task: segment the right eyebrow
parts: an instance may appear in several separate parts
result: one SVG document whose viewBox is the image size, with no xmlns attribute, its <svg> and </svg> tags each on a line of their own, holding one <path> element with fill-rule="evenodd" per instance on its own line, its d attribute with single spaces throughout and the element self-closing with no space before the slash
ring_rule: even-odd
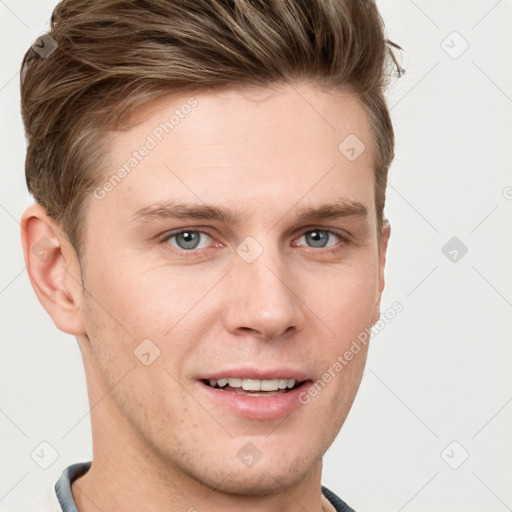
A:
<svg viewBox="0 0 512 512">
<path fill-rule="evenodd" d="M 194 219 L 217 220 L 225 223 L 234 224 L 241 222 L 241 217 L 237 211 L 227 211 L 219 207 L 200 204 L 190 204 L 169 200 L 171 201 L 159 202 L 154 204 L 140 209 L 131 216 L 132 221 L 139 223 L 143 223 L 157 220 L 176 219 Z"/>
</svg>

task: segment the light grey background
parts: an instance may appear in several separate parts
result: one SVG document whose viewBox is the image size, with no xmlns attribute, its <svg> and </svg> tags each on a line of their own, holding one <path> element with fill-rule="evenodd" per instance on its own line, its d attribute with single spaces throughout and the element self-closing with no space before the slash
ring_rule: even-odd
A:
<svg viewBox="0 0 512 512">
<path fill-rule="evenodd" d="M 389 102 L 397 136 L 396 158 L 390 173 L 386 213 L 392 225 L 383 309 L 400 300 L 405 309 L 374 338 L 360 392 L 342 431 L 325 457 L 323 482 L 358 511 L 487 511 L 512 511 L 512 393 L 511 378 L 512 288 L 510 266 L 512 259 L 512 154 L 510 150 L 512 139 L 512 0 L 478 0 L 378 0 L 389 37 L 405 48 L 406 75 L 391 87 Z M 0 366 L 0 510 L 23 510 L 23 504 L 51 488 L 66 465 L 92 457 L 90 419 L 82 360 L 74 338 L 59 331 L 38 301 L 28 279 L 21 248 L 19 220 L 24 209 L 32 202 L 24 182 L 25 143 L 19 109 L 19 67 L 25 50 L 45 30 L 56 0 L 0 0 L 2 63 L 0 71 L 1 136 L 0 227 L 1 231 L 0 304 L 2 334 Z M 30 454 L 45 440 L 58 451 L 58 458 L 47 470 L 37 466 Z M 469 249 L 464 256 L 457 246 L 441 249 L 454 236 Z"/>
</svg>

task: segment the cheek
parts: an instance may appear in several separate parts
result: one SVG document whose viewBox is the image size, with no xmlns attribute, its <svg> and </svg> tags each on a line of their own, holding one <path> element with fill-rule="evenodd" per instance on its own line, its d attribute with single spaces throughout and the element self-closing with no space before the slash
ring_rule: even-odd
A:
<svg viewBox="0 0 512 512">
<path fill-rule="evenodd" d="M 164 367 L 178 379 L 183 363 L 197 347 L 193 340 L 201 338 L 193 335 L 203 316 L 198 316 L 199 307 L 194 308 L 211 285 L 206 278 L 204 283 L 192 288 L 187 280 L 163 270 L 159 272 L 135 272 L 126 265 L 116 267 L 115 272 L 109 270 L 109 265 L 97 266 L 95 273 L 90 273 L 86 287 L 90 293 L 85 311 L 87 332 L 99 366 L 109 385 L 113 385 L 122 377 L 124 383 L 136 378 L 139 391 L 153 395 L 159 381 L 164 382 L 171 388 L 173 393 L 179 394 L 180 390 Z M 131 368 L 135 370 L 125 379 L 122 375 Z M 152 363 L 144 367 L 144 357 Z"/>
<path fill-rule="evenodd" d="M 348 268 L 336 273 L 332 273 L 323 280 L 324 285 L 321 289 L 316 285 L 314 294 L 309 295 L 314 303 L 311 307 L 328 328 L 327 332 L 339 342 L 353 337 L 366 328 L 371 326 L 376 302 L 378 298 L 378 278 L 377 267 L 368 264 L 357 268 Z"/>
<path fill-rule="evenodd" d="M 325 335 L 320 337 L 318 344 L 310 349 L 310 357 L 319 361 L 324 372 L 320 379 L 325 385 L 325 391 L 322 383 L 319 383 L 318 388 L 324 396 L 324 400 L 330 403 L 333 411 L 342 420 L 350 407 L 359 386 L 366 360 L 375 305 L 378 295 L 378 272 L 370 265 L 362 265 L 358 268 L 351 268 L 332 276 L 327 282 L 328 286 L 326 293 L 315 292 L 316 302 L 314 308 L 318 318 L 314 320 Z"/>
<path fill-rule="evenodd" d="M 118 264 L 111 260 L 107 260 L 103 264 L 97 263 L 95 268 L 88 280 L 88 289 L 96 302 L 95 309 L 100 309 L 99 314 L 108 328 L 124 332 L 125 337 L 131 334 L 133 338 L 141 338 L 141 340 L 158 332 L 164 332 L 172 326 L 172 320 L 178 316 L 181 310 L 179 297 L 184 300 L 184 294 L 179 292 L 179 284 L 171 279 L 155 280 L 156 275 L 144 273 L 139 266 L 125 262 Z"/>
</svg>

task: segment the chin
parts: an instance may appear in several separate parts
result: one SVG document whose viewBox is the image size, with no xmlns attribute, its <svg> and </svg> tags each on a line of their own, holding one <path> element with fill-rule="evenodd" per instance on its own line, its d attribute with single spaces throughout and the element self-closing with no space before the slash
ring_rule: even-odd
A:
<svg viewBox="0 0 512 512">
<path fill-rule="evenodd" d="M 313 457 L 305 457 L 304 454 L 298 455 L 292 460 L 284 460 L 276 454 L 276 458 L 261 459 L 251 467 L 247 467 L 238 460 L 226 465 L 226 460 L 224 456 L 222 469 L 216 466 L 212 461 L 209 470 L 203 469 L 209 465 L 206 461 L 202 461 L 200 470 L 195 472 L 193 467 L 188 466 L 187 470 L 190 476 L 208 486 L 224 493 L 246 495 L 261 496 L 281 493 L 285 489 L 291 489 L 297 486 L 311 473 L 315 471 L 318 460 Z"/>
</svg>

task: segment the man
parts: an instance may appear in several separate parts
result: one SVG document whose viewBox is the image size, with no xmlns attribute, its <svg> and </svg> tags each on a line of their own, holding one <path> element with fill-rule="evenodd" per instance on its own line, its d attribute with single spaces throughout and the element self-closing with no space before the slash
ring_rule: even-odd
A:
<svg viewBox="0 0 512 512">
<path fill-rule="evenodd" d="M 36 201 L 22 216 L 22 241 L 29 277 L 39 300 L 59 329 L 76 337 L 83 357 L 91 409 L 94 460 L 67 467 L 55 487 L 55 510 L 89 512 L 102 511 L 351 511 L 350 506 L 321 484 L 322 457 L 342 427 L 358 389 L 365 364 L 367 343 L 342 364 L 340 358 L 379 318 L 389 226 L 383 215 L 387 172 L 393 156 L 393 132 L 383 95 L 385 62 L 394 60 L 375 4 L 366 0 L 251 0 L 93 1 L 63 0 L 53 12 L 51 30 L 25 56 L 22 75 L 22 107 L 28 142 L 26 165 L 27 184 Z"/>
</svg>

